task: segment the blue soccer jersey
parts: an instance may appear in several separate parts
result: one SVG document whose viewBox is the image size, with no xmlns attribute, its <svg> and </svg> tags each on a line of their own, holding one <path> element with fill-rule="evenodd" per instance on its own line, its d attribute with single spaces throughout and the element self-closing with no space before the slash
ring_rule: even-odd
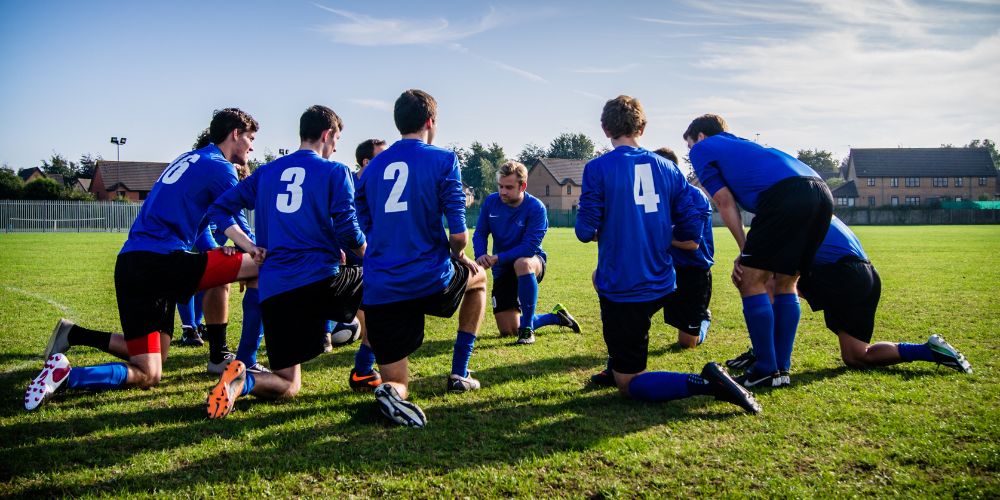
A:
<svg viewBox="0 0 1000 500">
<path fill-rule="evenodd" d="M 795 158 L 777 149 L 768 148 L 725 132 L 707 138 L 697 143 L 691 148 L 689 156 L 695 171 L 701 183 L 712 197 L 723 187 L 728 187 L 739 204 L 748 211 L 756 213 L 758 208 L 758 198 L 761 193 L 783 179 L 797 176 L 820 177 L 815 171 Z"/>
<path fill-rule="evenodd" d="M 423 297 L 443 290 L 452 279 L 453 269 L 450 260 L 450 247 L 441 216 L 446 217 L 451 233 L 465 233 L 465 200 L 457 157 L 453 152 L 429 145 L 417 139 L 402 139 L 376 156 L 365 169 L 359 183 L 356 201 L 362 226 L 369 235 L 369 245 L 364 260 L 364 303 L 375 305 Z"/>
<path fill-rule="evenodd" d="M 143 204 L 121 252 L 146 251 L 164 254 L 174 251 L 189 251 L 209 224 L 206 215 L 208 208 L 215 200 L 238 182 L 235 168 L 214 144 L 201 149 L 182 154 L 167 167 L 156 182 Z M 250 231 L 245 225 L 241 229 Z"/>
<path fill-rule="evenodd" d="M 854 256 L 863 259 L 868 260 L 866 255 L 859 241 L 852 231 L 837 217 L 833 216 L 831 220 L 831 224 L 823 242 L 817 251 L 814 260 L 815 265 L 823 265 L 835 263 L 840 259 L 846 256 Z"/>
<path fill-rule="evenodd" d="M 675 267 L 683 267 L 709 269 L 714 265 L 714 241 L 711 217 L 712 211 L 709 199 L 699 188 L 689 185 L 685 190 L 687 194 L 692 200 L 697 212 L 708 212 L 704 217 L 704 228 L 699 240 L 695 240 L 699 245 L 698 250 L 685 250 L 671 245 L 668 249 L 674 262 Z"/>
<path fill-rule="evenodd" d="M 353 252 L 349 250 L 345 249 L 344 251 L 346 259 L 346 264 L 353 266 L 363 266 L 363 257 L 358 255 Z M 356 173 L 351 173 L 350 178 L 352 185 L 356 187 L 359 177 Z M 365 235 L 367 240 L 367 232 Z"/>
<path fill-rule="evenodd" d="M 699 212 L 686 190 L 688 183 L 675 164 L 643 148 L 620 146 L 614 150 L 591 161 L 585 166 L 575 233 L 582 242 L 591 241 L 596 233 L 599 249 L 595 283 L 599 293 L 611 300 L 619 302 L 643 302 L 660 298 L 676 289 L 672 258 L 668 250 L 673 239 L 680 241 L 698 240 L 702 234 L 706 211 Z"/>
<path fill-rule="evenodd" d="M 221 196 L 209 210 L 210 219 L 223 231 L 236 223 L 236 215 L 244 208 L 255 209 L 257 245 L 267 250 L 265 262 L 260 269 L 259 286 L 260 300 L 318 281 L 338 273 L 342 247 L 339 241 L 345 242 L 345 251 L 362 246 L 366 241 L 358 225 L 355 211 L 353 183 L 348 179 L 352 174 L 346 165 L 323 159 L 312 150 L 299 150 L 260 167 L 249 177 Z"/>
<path fill-rule="evenodd" d="M 503 202 L 498 193 L 491 194 L 484 200 L 473 237 L 474 253 L 477 258 L 488 253 L 488 237 L 493 234 L 493 254 L 498 255 L 498 262 L 492 269 L 494 277 L 498 276 L 512 268 L 515 261 L 519 258 L 539 255 L 543 260 L 547 258 L 541 244 L 548 228 L 546 209 L 540 200 L 525 192 L 522 202 L 516 207 L 511 207 Z"/>
</svg>

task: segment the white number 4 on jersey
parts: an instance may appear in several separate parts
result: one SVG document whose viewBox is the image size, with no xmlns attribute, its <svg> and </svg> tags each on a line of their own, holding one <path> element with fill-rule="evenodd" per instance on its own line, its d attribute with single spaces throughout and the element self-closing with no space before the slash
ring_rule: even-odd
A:
<svg viewBox="0 0 1000 500">
<path fill-rule="evenodd" d="M 659 195 L 655 191 L 655 186 L 650 163 L 635 165 L 634 197 L 636 205 L 643 205 L 646 213 L 658 212 Z"/>
</svg>

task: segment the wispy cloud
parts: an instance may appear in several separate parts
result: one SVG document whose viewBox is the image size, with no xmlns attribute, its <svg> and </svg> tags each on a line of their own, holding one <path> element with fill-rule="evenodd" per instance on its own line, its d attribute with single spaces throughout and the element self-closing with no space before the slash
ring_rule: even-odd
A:
<svg viewBox="0 0 1000 500">
<path fill-rule="evenodd" d="M 699 21 L 681 21 L 636 17 L 632 19 L 656 23 L 683 26 L 735 26 L 747 23 L 723 22 Z"/>
<path fill-rule="evenodd" d="M 497 26 L 499 20 L 494 9 L 477 21 L 462 23 L 454 25 L 445 18 L 429 19 L 399 19 L 387 18 L 381 19 L 340 9 L 335 9 L 316 4 L 315 6 L 347 19 L 349 21 L 322 26 L 318 29 L 335 42 L 363 46 L 381 46 L 423 44 L 441 44 L 461 39 L 487 30 Z"/>
<path fill-rule="evenodd" d="M 376 99 L 349 99 L 349 102 L 376 109 L 389 112 L 393 111 L 394 104 L 390 102 Z"/>
<path fill-rule="evenodd" d="M 575 90 L 575 92 L 581 95 L 603 101 L 607 101 L 607 98 L 599 95 L 584 91 L 579 90 Z"/>
<path fill-rule="evenodd" d="M 530 80 L 535 81 L 542 83 L 550 83 L 549 81 L 539 76 L 524 70 L 519 69 L 500 62 L 491 60 L 483 59 L 491 64 L 500 68 L 517 74 Z"/>
<path fill-rule="evenodd" d="M 632 63 L 613 68 L 603 68 L 589 67 L 567 70 L 576 73 L 601 74 L 624 73 L 640 66 L 639 64 Z"/>
</svg>

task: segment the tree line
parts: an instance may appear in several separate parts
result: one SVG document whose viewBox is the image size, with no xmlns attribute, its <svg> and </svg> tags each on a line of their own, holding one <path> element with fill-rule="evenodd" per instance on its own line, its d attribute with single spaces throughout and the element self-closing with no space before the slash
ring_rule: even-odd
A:
<svg viewBox="0 0 1000 500">
<path fill-rule="evenodd" d="M 38 167 L 46 174 L 57 174 L 62 176 L 64 184 L 60 184 L 52 178 L 39 178 L 25 184 L 23 178 L 28 176 L 36 167 L 25 168 L 17 170 L 6 163 L 0 166 L 0 199 L 58 200 L 93 201 L 97 199 L 92 194 L 72 187 L 78 179 L 93 179 L 97 168 L 97 162 L 104 159 L 99 155 L 83 154 L 78 162 L 71 161 L 61 154 L 54 152 L 49 159 L 43 159 Z"/>
</svg>

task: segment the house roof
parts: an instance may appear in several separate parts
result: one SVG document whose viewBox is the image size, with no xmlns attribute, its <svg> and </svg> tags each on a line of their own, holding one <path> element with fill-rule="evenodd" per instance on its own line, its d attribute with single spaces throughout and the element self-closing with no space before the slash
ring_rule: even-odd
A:
<svg viewBox="0 0 1000 500">
<path fill-rule="evenodd" d="M 855 180 L 850 180 L 830 192 L 834 198 L 856 198 L 860 197 Z"/>
<path fill-rule="evenodd" d="M 570 181 L 579 186 L 582 185 L 582 176 L 587 160 L 560 159 L 552 158 L 539 158 L 532 167 L 532 170 L 540 164 L 547 169 L 560 185 L 563 185 Z"/>
<path fill-rule="evenodd" d="M 84 191 L 89 191 L 92 179 L 86 178 L 78 178 L 77 180 L 77 184 L 81 186 Z"/>
<path fill-rule="evenodd" d="M 37 171 L 41 174 L 42 177 L 45 177 L 45 175 L 38 166 L 30 169 L 22 169 L 18 174 L 22 180 L 26 180 Z"/>
<path fill-rule="evenodd" d="M 876 149 L 852 149 L 850 154 L 857 177 L 913 177 L 960 176 L 964 177 L 997 176 L 997 171 L 988 148 L 880 148 Z"/>
<path fill-rule="evenodd" d="M 96 165 L 100 170 L 105 192 L 114 190 L 120 178 L 121 184 L 131 191 L 150 191 L 162 172 L 170 164 L 151 162 L 120 162 L 99 160 Z"/>
<path fill-rule="evenodd" d="M 51 179 L 57 182 L 60 186 L 64 185 L 64 179 L 62 174 L 44 174 L 46 178 L 47 178 Z"/>
<path fill-rule="evenodd" d="M 837 178 L 842 177 L 841 176 L 840 172 L 819 172 L 819 174 L 824 181 L 834 178 Z"/>
</svg>

